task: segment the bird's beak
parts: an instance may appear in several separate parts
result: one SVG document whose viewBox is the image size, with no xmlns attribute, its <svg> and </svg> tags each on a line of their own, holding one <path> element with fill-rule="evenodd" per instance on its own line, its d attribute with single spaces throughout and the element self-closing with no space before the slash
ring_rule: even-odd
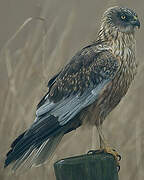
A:
<svg viewBox="0 0 144 180">
<path fill-rule="evenodd" d="M 139 30 L 140 26 L 140 22 L 138 18 L 136 17 L 135 16 L 133 21 L 131 21 L 131 24 L 136 27 L 138 27 Z"/>
</svg>

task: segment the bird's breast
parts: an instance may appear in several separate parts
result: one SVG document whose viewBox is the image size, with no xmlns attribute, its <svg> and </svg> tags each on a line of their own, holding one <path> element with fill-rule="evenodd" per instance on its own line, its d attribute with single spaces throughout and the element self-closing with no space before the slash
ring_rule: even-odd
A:
<svg viewBox="0 0 144 180">
<path fill-rule="evenodd" d="M 107 86 L 100 95 L 97 101 L 96 101 L 91 105 L 89 107 L 86 113 L 86 116 L 85 121 L 92 125 L 95 124 L 97 125 L 102 124 L 102 123 L 108 114 L 118 105 L 122 98 L 123 97 L 124 97 L 128 90 L 130 85 L 136 74 L 137 70 L 137 65 L 135 61 L 135 58 L 132 54 L 131 56 L 127 56 L 126 62 L 122 61 L 119 69 L 116 75 L 112 81 Z"/>
</svg>

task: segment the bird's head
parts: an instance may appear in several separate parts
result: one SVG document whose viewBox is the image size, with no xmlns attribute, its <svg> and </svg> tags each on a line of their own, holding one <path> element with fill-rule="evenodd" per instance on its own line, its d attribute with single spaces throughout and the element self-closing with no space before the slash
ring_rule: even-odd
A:
<svg viewBox="0 0 144 180">
<path fill-rule="evenodd" d="M 106 23 L 102 25 L 104 25 L 106 24 L 111 28 L 120 32 L 129 33 L 133 33 L 135 31 L 136 27 L 140 28 L 140 22 L 136 13 L 132 10 L 128 8 L 122 7 L 113 7 L 111 8 L 110 8 L 106 11 L 105 12 L 103 16 L 103 22 L 105 22 Z"/>
</svg>

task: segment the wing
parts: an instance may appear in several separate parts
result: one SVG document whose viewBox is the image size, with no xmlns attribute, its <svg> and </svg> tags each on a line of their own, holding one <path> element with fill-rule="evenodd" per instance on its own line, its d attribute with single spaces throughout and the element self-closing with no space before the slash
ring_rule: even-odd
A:
<svg viewBox="0 0 144 180">
<path fill-rule="evenodd" d="M 118 61 L 109 50 L 103 48 L 101 49 L 94 45 L 92 45 L 83 49 L 74 56 L 70 62 L 59 74 L 50 88 L 49 91 L 44 98 L 43 103 L 38 108 L 36 112 L 37 117 L 37 121 L 43 120 L 48 116 L 53 115 L 54 117 L 58 117 L 58 121 L 60 126 L 64 125 L 71 121 L 80 111 L 88 106 L 98 99 L 99 95 L 108 84 L 112 82 L 112 80 L 119 69 L 119 65 Z"/>
<path fill-rule="evenodd" d="M 97 101 L 101 93 L 112 81 L 116 74 L 119 69 L 119 65 L 118 61 L 109 50 L 105 48 L 100 48 L 94 44 L 84 48 L 78 52 L 64 68 L 55 76 L 51 79 L 48 85 L 49 87 L 49 91 L 43 98 L 38 105 L 36 113 L 36 118 L 34 122 L 30 128 L 26 132 L 21 135 L 12 143 L 11 148 L 7 155 L 7 158 L 5 162 L 5 167 L 9 165 L 11 162 L 15 162 L 13 169 L 14 170 L 18 169 L 21 165 L 21 164 L 25 164 L 28 169 L 33 165 L 38 165 L 42 163 L 51 156 L 64 134 L 76 128 L 81 125 L 78 116 L 81 112 L 84 109 L 96 101 Z"/>
</svg>

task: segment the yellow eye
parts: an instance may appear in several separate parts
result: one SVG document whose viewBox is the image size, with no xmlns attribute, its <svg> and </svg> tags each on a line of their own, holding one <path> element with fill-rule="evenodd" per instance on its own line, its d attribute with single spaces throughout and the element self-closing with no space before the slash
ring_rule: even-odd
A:
<svg viewBox="0 0 144 180">
<path fill-rule="evenodd" d="M 121 18 L 122 20 L 126 19 L 126 16 L 122 15 Z"/>
</svg>

